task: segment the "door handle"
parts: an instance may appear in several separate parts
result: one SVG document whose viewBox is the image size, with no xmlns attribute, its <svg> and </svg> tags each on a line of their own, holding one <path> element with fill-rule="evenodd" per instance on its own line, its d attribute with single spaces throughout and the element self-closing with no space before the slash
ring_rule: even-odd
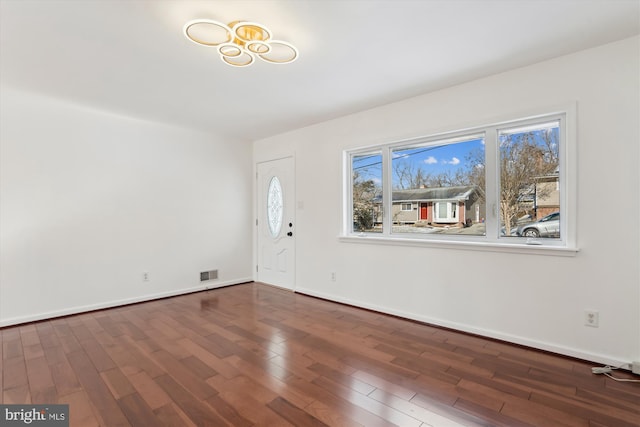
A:
<svg viewBox="0 0 640 427">
<path fill-rule="evenodd" d="M 287 236 L 292 237 L 293 235 L 293 234 L 291 231 L 287 233 Z"/>
</svg>

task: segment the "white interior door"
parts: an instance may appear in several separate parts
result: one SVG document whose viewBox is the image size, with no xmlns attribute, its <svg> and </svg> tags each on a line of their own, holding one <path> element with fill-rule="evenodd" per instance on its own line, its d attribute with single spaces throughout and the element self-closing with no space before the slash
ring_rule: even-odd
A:
<svg viewBox="0 0 640 427">
<path fill-rule="evenodd" d="M 257 272 L 257 281 L 293 290 L 295 283 L 295 250 L 294 167 L 294 157 L 289 157 L 272 161 L 257 164 L 257 257 L 258 261 Z"/>
</svg>

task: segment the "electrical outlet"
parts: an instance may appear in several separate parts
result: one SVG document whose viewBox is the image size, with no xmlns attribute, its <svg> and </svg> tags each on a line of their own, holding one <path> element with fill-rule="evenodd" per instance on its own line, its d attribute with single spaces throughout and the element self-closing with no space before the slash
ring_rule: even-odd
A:
<svg viewBox="0 0 640 427">
<path fill-rule="evenodd" d="M 336 280 L 336 274 L 335 272 L 331 272 L 331 281 L 335 282 Z"/>
<path fill-rule="evenodd" d="M 594 310 L 585 310 L 584 313 L 584 325 L 587 326 L 596 328 L 599 327 L 599 312 Z"/>
<path fill-rule="evenodd" d="M 149 272 L 144 272 L 143 271 L 142 276 L 143 281 L 147 282 L 150 281 Z"/>
<path fill-rule="evenodd" d="M 637 375 L 640 375 L 640 361 L 634 361 L 633 363 L 632 361 L 631 368 L 632 372 Z"/>
</svg>

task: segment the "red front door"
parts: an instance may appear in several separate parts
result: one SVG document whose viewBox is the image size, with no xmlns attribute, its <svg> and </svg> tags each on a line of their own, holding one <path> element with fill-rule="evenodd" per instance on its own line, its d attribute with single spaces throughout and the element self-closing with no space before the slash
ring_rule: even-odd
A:
<svg viewBox="0 0 640 427">
<path fill-rule="evenodd" d="M 427 205 L 426 203 L 422 203 L 421 205 L 420 212 L 420 219 L 423 220 L 427 220 L 428 218 L 428 214 Z"/>
</svg>

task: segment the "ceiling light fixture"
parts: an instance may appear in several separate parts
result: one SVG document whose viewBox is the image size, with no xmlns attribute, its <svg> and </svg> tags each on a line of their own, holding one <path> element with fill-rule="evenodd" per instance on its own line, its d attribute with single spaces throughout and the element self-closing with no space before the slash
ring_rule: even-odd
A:
<svg viewBox="0 0 640 427">
<path fill-rule="evenodd" d="M 209 47 L 216 47 L 223 61 L 229 65 L 240 67 L 248 66 L 254 62 L 256 57 L 270 63 L 279 64 L 291 63 L 296 60 L 299 54 L 297 49 L 289 43 L 278 40 L 273 40 L 271 31 L 261 24 L 255 22 L 237 21 L 232 22 L 227 25 L 217 21 L 206 19 L 198 19 L 187 22 L 183 29 L 185 36 L 193 42 L 199 45 Z"/>
</svg>

